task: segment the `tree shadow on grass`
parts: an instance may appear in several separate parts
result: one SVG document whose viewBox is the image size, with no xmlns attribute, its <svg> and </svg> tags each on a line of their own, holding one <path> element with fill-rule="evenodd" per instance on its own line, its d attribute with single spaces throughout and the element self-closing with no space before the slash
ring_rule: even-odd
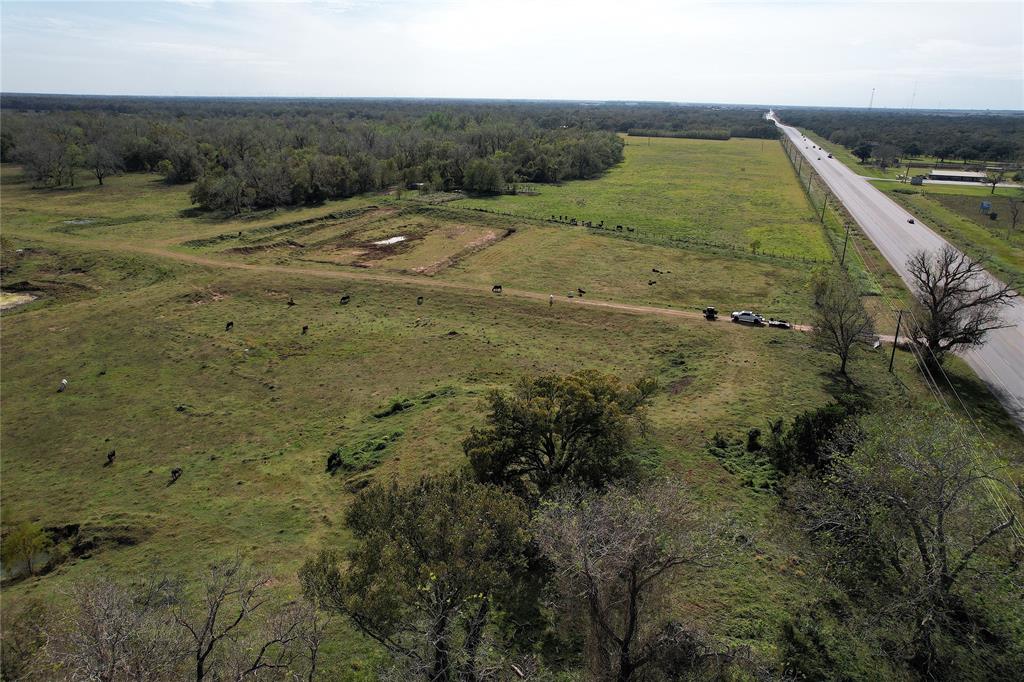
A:
<svg viewBox="0 0 1024 682">
<path fill-rule="evenodd" d="M 834 401 L 843 403 L 862 402 L 871 397 L 866 385 L 858 383 L 852 376 L 844 375 L 836 369 L 829 371 L 822 371 L 818 373 L 824 382 L 824 389 Z"/>
<path fill-rule="evenodd" d="M 969 415 L 984 431 L 993 430 L 1020 437 L 1020 429 L 1017 422 L 994 392 L 1001 389 L 991 388 L 975 376 L 965 376 L 953 368 L 945 367 L 945 374 L 949 381 L 940 380 L 940 388 L 948 403 L 959 413 L 963 413 L 965 405 Z M 1017 414 L 1018 419 L 1022 416 Z"/>
</svg>

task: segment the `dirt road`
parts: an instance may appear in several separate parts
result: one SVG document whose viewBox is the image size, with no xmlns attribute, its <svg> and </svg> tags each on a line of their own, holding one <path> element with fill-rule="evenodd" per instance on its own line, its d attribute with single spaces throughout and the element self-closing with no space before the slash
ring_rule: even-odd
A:
<svg viewBox="0 0 1024 682">
<path fill-rule="evenodd" d="M 311 266 L 289 266 L 248 263 L 173 249 L 163 244 L 147 245 L 124 241 L 86 240 L 66 237 L 54 238 L 34 236 L 33 239 L 73 245 L 82 248 L 124 253 L 134 253 L 217 269 L 223 268 L 266 273 L 313 277 L 333 280 L 400 285 L 416 288 L 464 292 L 469 295 L 493 297 L 499 296 L 478 285 L 442 280 L 424 276 L 406 275 L 360 270 L 329 269 Z M 555 296 L 556 306 L 570 305 L 606 309 L 641 315 L 651 315 L 705 322 L 703 314 L 698 311 L 607 301 L 577 297 Z M 500 296 L 538 301 L 547 305 L 551 293 L 529 291 L 504 287 Z M 795 329 L 806 332 L 812 330 L 808 325 L 794 325 Z M 728 325 L 733 328 L 746 325 Z"/>
</svg>

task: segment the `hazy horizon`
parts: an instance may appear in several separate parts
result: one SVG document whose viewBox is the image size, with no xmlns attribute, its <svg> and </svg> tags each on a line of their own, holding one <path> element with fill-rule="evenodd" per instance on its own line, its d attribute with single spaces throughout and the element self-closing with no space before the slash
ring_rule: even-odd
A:
<svg viewBox="0 0 1024 682">
<path fill-rule="evenodd" d="M 0 92 L 15 93 L 124 96 L 462 99 L 675 103 L 903 109 L 1024 111 L 1024 4 L 1015 2 L 845 3 L 823 2 L 634 2 L 626 9 L 604 2 L 426 2 L 419 0 L 354 0 L 310 3 L 210 2 L 188 0 L 179 2 L 3 2 L 0 6 L 2 45 Z"/>
</svg>

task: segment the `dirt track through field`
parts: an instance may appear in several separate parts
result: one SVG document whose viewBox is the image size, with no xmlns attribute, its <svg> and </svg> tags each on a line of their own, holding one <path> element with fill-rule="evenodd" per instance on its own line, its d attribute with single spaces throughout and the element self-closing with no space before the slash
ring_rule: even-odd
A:
<svg viewBox="0 0 1024 682">
<path fill-rule="evenodd" d="M 215 269 L 224 268 L 255 272 L 314 277 L 325 279 L 385 284 L 395 284 L 410 287 L 461 292 L 476 296 L 486 296 L 494 298 L 508 297 L 538 301 L 547 304 L 550 294 L 503 287 L 501 295 L 494 294 L 478 286 L 417 276 L 363 272 L 351 270 L 329 270 L 325 268 L 285 266 L 245 263 L 178 251 L 162 246 L 150 246 L 123 242 L 33 237 L 42 241 L 68 244 L 81 248 L 89 248 L 115 252 L 127 252 L 167 259 Z M 571 305 L 603 309 L 641 315 L 649 315 L 705 322 L 703 314 L 698 311 L 676 309 L 582 298 L 555 297 L 555 306 Z M 794 325 L 794 329 L 811 332 L 811 327 L 804 325 Z M 728 325 L 738 327 L 743 325 Z"/>
</svg>

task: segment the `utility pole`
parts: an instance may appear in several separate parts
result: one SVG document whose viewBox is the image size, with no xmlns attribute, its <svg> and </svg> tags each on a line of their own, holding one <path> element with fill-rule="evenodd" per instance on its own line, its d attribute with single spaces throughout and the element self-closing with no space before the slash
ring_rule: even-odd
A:
<svg viewBox="0 0 1024 682">
<path fill-rule="evenodd" d="M 846 233 L 845 233 L 843 249 L 841 257 L 840 265 L 843 266 L 845 261 L 845 255 L 847 250 L 847 246 L 849 238 L 851 225 L 848 222 L 846 225 Z"/>
<path fill-rule="evenodd" d="M 895 353 L 898 342 L 898 338 L 902 316 L 902 310 L 899 310 L 898 321 L 897 320 L 896 333 L 894 339 L 888 372 L 892 374 Z"/>
<path fill-rule="evenodd" d="M 869 108 L 870 111 L 873 107 L 873 101 L 875 93 L 875 88 L 872 88 L 872 90 L 868 108 Z"/>
</svg>

